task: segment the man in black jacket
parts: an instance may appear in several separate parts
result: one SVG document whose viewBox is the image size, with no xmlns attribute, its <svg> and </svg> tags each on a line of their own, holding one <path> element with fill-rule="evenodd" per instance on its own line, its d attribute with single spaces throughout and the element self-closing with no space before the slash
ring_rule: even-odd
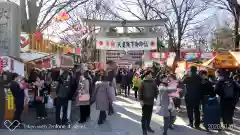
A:
<svg viewBox="0 0 240 135">
<path fill-rule="evenodd" d="M 55 100 L 56 110 L 56 124 L 66 124 L 68 122 L 67 115 L 68 104 L 69 96 L 72 94 L 71 89 L 72 91 L 72 86 L 73 82 L 71 74 L 67 71 L 64 71 L 60 76 L 56 90 L 56 96 Z M 62 107 L 63 115 L 62 120 L 60 120 L 60 115 L 61 109 Z"/>
<path fill-rule="evenodd" d="M 142 106 L 142 117 L 141 121 L 143 133 L 143 135 L 147 135 L 147 131 L 152 132 L 154 132 L 155 131 L 151 129 L 150 125 L 152 114 L 154 102 L 154 98 L 157 98 L 158 93 L 158 89 L 155 81 L 152 77 L 152 73 L 151 71 L 147 71 L 145 74 L 145 78 L 142 83 L 139 90 L 139 99 Z"/>
<path fill-rule="evenodd" d="M 15 109 L 14 116 L 14 120 L 18 120 L 16 121 L 21 122 L 21 115 L 24 109 L 24 90 L 21 89 L 18 81 L 18 75 L 17 73 L 13 73 L 12 78 L 12 80 L 10 84 L 10 89 L 14 97 L 14 102 L 16 110 Z"/>
<path fill-rule="evenodd" d="M 197 74 L 197 68 L 194 66 L 193 65 L 190 69 L 190 75 L 186 76 L 183 81 L 186 87 L 185 100 L 187 110 L 187 114 L 189 119 L 189 126 L 193 127 L 193 123 L 194 121 L 195 128 L 199 128 L 200 124 L 200 110 L 201 92 L 201 84 L 202 80 L 200 76 L 198 75 Z M 194 116 L 195 118 L 192 117 Z"/>
</svg>

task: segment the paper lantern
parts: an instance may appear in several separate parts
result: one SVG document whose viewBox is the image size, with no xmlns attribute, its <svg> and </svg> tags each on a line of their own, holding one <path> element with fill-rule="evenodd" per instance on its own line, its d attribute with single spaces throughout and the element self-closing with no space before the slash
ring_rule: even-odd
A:
<svg viewBox="0 0 240 135">
<path fill-rule="evenodd" d="M 69 19 L 69 14 L 67 12 L 63 12 L 61 13 L 60 14 L 61 20 L 64 21 Z"/>
<path fill-rule="evenodd" d="M 36 32 L 35 35 L 37 41 L 41 41 L 42 39 L 42 33 L 40 32 Z"/>
<path fill-rule="evenodd" d="M 56 21 L 65 21 L 69 19 L 69 14 L 66 12 L 61 12 L 60 14 L 56 16 Z"/>
</svg>

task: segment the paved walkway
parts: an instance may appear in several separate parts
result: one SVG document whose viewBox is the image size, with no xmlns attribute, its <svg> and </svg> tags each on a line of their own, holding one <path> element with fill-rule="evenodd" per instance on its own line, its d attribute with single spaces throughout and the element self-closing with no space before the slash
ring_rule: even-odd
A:
<svg viewBox="0 0 240 135">
<path fill-rule="evenodd" d="M 104 125 L 98 126 L 97 123 L 98 113 L 95 109 L 95 105 L 92 106 L 91 120 L 89 120 L 86 124 L 82 125 L 80 125 L 77 123 L 71 125 L 71 128 L 68 130 L 53 129 L 54 127 L 53 126 L 49 127 L 52 130 L 41 130 L 42 127 L 36 127 L 36 129 L 28 130 L 24 129 L 24 130 L 19 129 L 14 131 L 10 131 L 6 129 L 4 130 L 0 130 L 0 135 L 50 135 L 48 134 L 55 135 L 80 135 L 78 134 L 85 135 L 141 135 L 140 123 L 141 117 L 141 108 L 138 102 L 132 100 L 127 98 L 122 97 L 118 97 L 118 99 L 115 103 L 114 107 L 116 112 L 117 112 L 115 115 L 108 117 L 106 122 Z M 169 130 L 169 135 L 202 135 L 207 134 L 204 132 L 195 130 L 190 128 L 186 126 L 186 124 L 182 119 L 178 117 L 175 124 L 176 124 L 176 128 L 173 130 Z M 148 133 L 151 135 L 161 135 L 162 133 L 162 119 L 161 117 L 154 114 L 153 114 L 151 126 L 157 132 L 153 134 Z M 47 126 L 51 126 L 49 125 L 44 125 Z"/>
</svg>

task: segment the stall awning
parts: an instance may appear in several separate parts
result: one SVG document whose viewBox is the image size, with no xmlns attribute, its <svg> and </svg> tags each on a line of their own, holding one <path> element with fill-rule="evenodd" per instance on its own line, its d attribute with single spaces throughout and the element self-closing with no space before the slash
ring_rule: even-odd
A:
<svg viewBox="0 0 240 135">
<path fill-rule="evenodd" d="M 230 52 L 235 58 L 238 63 L 240 64 L 240 52 Z"/>
<path fill-rule="evenodd" d="M 46 54 L 35 52 L 24 52 L 20 54 L 20 58 L 24 61 L 29 62 L 27 61 L 32 61 L 36 59 L 39 59 L 43 57 L 48 56 L 48 54 Z"/>
<path fill-rule="evenodd" d="M 221 52 L 217 53 L 215 57 L 204 63 L 203 62 L 203 66 L 206 66 L 214 68 L 236 68 L 240 66 L 240 58 L 239 60 L 240 54 L 237 52 Z"/>
</svg>

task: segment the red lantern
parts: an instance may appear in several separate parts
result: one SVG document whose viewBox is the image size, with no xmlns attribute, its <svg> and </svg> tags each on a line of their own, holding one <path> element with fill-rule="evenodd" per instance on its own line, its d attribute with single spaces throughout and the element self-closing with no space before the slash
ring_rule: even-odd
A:
<svg viewBox="0 0 240 135">
<path fill-rule="evenodd" d="M 199 52 L 197 52 L 197 58 L 201 58 L 201 53 Z"/>
<path fill-rule="evenodd" d="M 67 12 L 62 12 L 60 15 L 61 20 L 64 21 L 69 19 L 69 16 Z"/>
<path fill-rule="evenodd" d="M 164 54 L 164 58 L 167 59 L 169 55 L 169 52 L 165 52 Z"/>
<path fill-rule="evenodd" d="M 180 54 L 180 58 L 185 58 L 186 53 L 185 52 L 181 52 Z"/>
<path fill-rule="evenodd" d="M 35 34 L 37 42 L 38 41 L 42 40 L 42 33 L 41 32 L 36 32 Z"/>
</svg>

